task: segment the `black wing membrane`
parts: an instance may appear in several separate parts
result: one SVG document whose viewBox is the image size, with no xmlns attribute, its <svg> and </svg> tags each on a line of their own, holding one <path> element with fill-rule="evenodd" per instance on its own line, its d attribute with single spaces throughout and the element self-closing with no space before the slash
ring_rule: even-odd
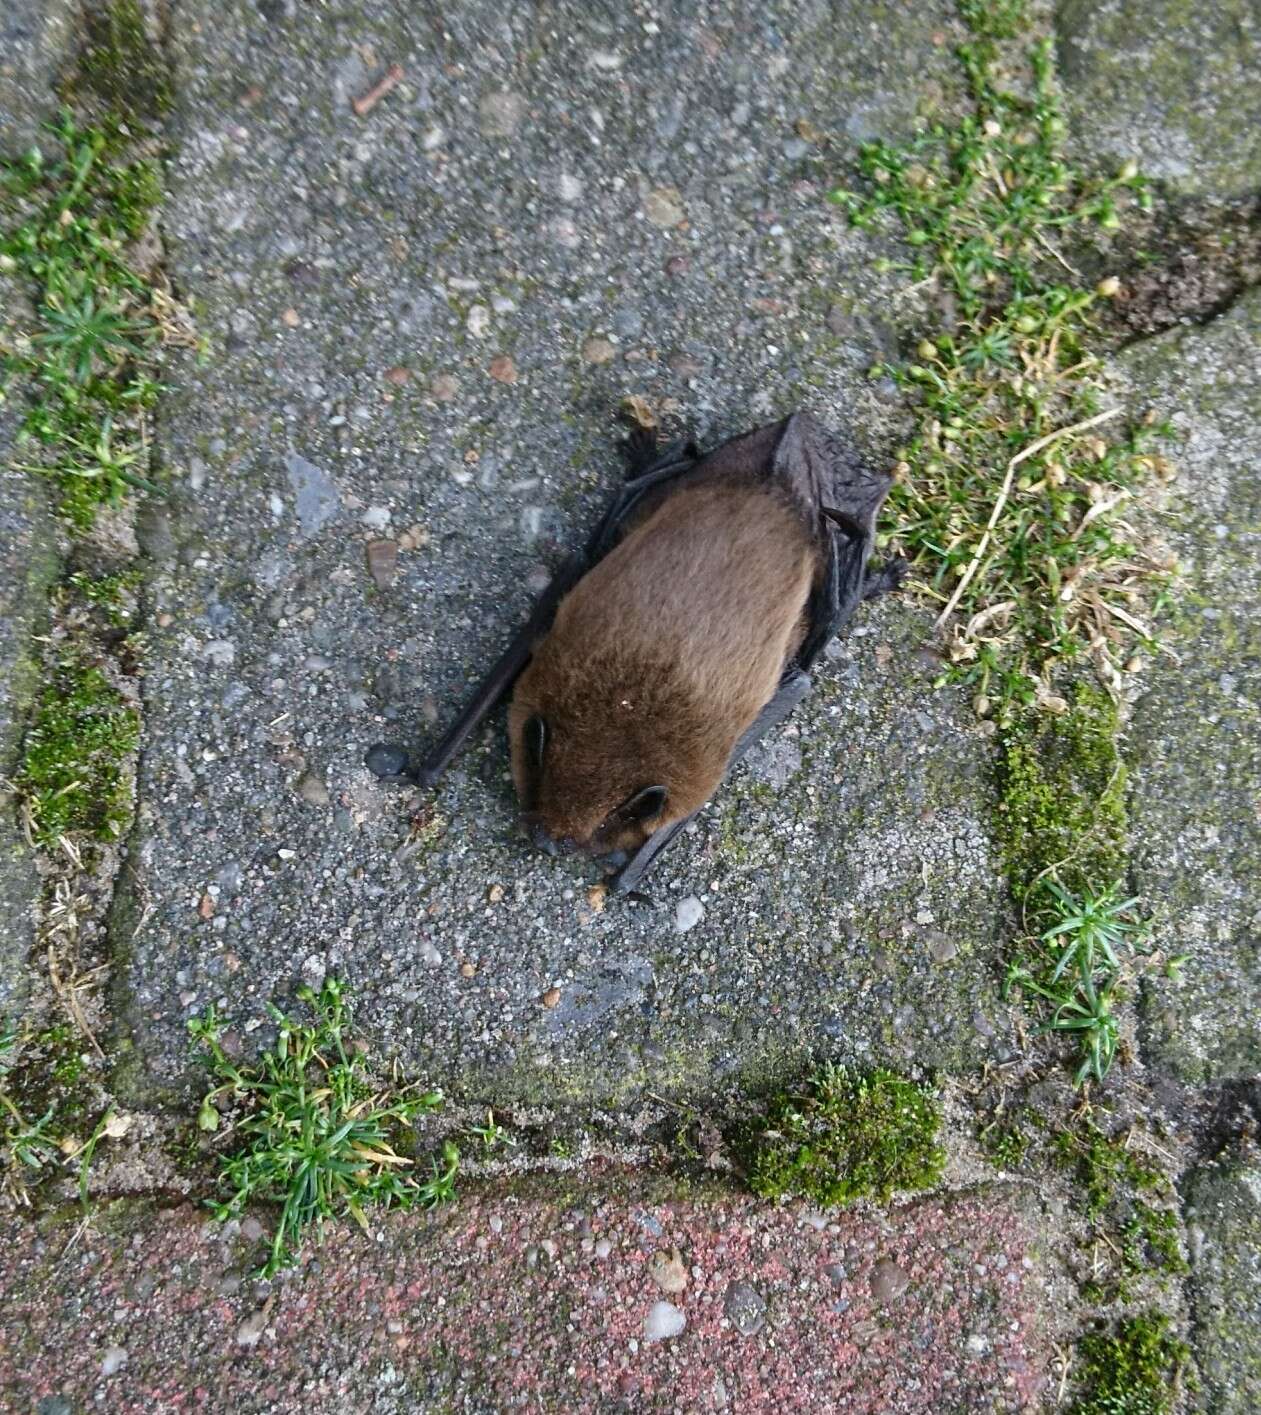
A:
<svg viewBox="0 0 1261 1415">
<path fill-rule="evenodd" d="M 763 735 L 782 723 L 812 689 L 808 670 L 825 645 L 847 622 L 863 599 L 897 586 L 902 576 L 901 562 L 889 562 L 873 574 L 867 569 L 875 541 L 875 519 L 892 483 L 810 414 L 796 413 L 782 421 L 733 438 L 701 457 L 692 443 L 678 442 L 658 451 L 654 436 L 637 431 L 628 441 L 629 474 L 580 554 L 572 557 L 541 594 L 529 618 L 487 674 L 446 733 L 415 768 L 402 748 L 377 743 L 364 760 L 378 776 L 434 786 L 471 731 L 510 691 L 540 638 L 547 632 L 562 597 L 668 494 L 686 480 L 737 477 L 776 483 L 795 502 L 819 538 L 822 569 L 807 608 L 807 628 L 800 648 L 785 668 L 776 692 L 733 749 L 728 772 Z M 636 888 L 659 853 L 689 823 L 686 819 L 654 833 L 610 881 L 615 892 L 625 893 Z"/>
</svg>

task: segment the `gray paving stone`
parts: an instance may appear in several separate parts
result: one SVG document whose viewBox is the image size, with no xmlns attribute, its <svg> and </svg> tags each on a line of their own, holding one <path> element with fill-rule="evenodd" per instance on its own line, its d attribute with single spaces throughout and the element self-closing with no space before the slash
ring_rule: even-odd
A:
<svg viewBox="0 0 1261 1415">
<path fill-rule="evenodd" d="M 1261 1407 L 1261 1169 L 1256 1151 L 1233 1150 L 1215 1162 L 1201 1166 L 1192 1173 L 1187 1188 L 1186 1214 L 1192 1270 L 1190 1282 L 1196 1357 L 1204 1387 L 1205 1407 L 1220 1415 L 1244 1415 Z"/>
<path fill-rule="evenodd" d="M 1261 12 L 1253 0 L 1218 0 L 1201 6 L 1178 0 L 1062 0 L 1057 9 L 1060 71 L 1079 148 L 1090 160 L 1135 158 L 1144 172 L 1161 179 L 1180 192 L 1227 197 L 1248 195 L 1261 186 Z"/>
<path fill-rule="evenodd" d="M 1253 291 L 1207 327 L 1182 330 L 1134 347 L 1122 362 L 1139 398 L 1173 417 L 1179 475 L 1167 494 L 1163 526 L 1186 571 L 1175 601 L 1170 642 L 1180 661 L 1157 656 L 1134 714 L 1133 860 L 1138 884 L 1160 908 L 1162 935 L 1169 949 L 1192 955 L 1179 983 L 1162 982 L 1146 1006 L 1151 1056 L 1190 1080 L 1256 1075 L 1261 1064 L 1261 1021 L 1252 1002 L 1261 983 L 1257 938 L 1261 926 L 1261 534 L 1261 291 Z"/>
<path fill-rule="evenodd" d="M 355 988 L 361 1025 L 417 1072 L 502 1094 L 614 1098 L 636 1087 L 720 1084 L 821 1044 L 849 1058 L 954 1065 L 1002 1045 L 992 983 L 1003 898 L 989 841 L 988 748 L 959 700 L 932 690 L 927 620 L 895 603 L 866 610 L 785 739 L 739 775 L 651 880 L 656 907 L 587 901 L 595 867 L 537 858 L 517 835 L 501 719 L 475 739 L 433 802 L 381 790 L 359 763 L 373 739 L 432 735 L 521 617 L 536 579 L 583 535 L 619 475 L 610 415 L 624 393 L 677 401 L 680 416 L 707 440 L 809 406 L 881 456 L 893 442 L 887 391 L 865 375 L 888 333 L 885 278 L 871 274 L 872 239 L 851 233 L 824 200 L 833 164 L 796 132 L 798 119 L 851 139 L 911 129 L 915 102 L 938 103 L 954 80 L 949 6 L 683 6 L 656 21 L 576 3 L 528 12 L 465 4 L 437 23 L 408 4 L 331 7 L 316 27 L 276 7 L 197 4 L 172 12 L 179 96 L 166 233 L 177 287 L 195 300 L 211 356 L 185 364 L 159 423 L 160 455 L 178 486 L 171 555 L 156 578 L 139 827 L 117 938 L 126 960 L 122 1034 L 136 1046 L 126 1073 L 139 1088 L 175 1083 L 185 1054 L 184 1017 L 215 999 L 246 1027 L 310 969 L 341 972 Z M 401 549 L 391 588 L 372 580 L 365 545 L 414 528 L 421 549 Z M 350 105 L 394 62 L 404 79 L 363 118 Z M 704 900 L 704 921 L 680 935 L 675 906 L 690 894 Z M 514 358 L 514 385 L 488 376 L 498 354 Z M 959 944 L 945 963 L 929 950 L 942 928 Z"/>
</svg>

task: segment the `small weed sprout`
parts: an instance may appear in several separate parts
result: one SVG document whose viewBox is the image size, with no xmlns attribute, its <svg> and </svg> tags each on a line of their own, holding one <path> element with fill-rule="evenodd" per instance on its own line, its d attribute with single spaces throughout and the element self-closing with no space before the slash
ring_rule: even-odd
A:
<svg viewBox="0 0 1261 1415">
<path fill-rule="evenodd" d="M 367 1230 L 366 1206 L 431 1207 L 452 1199 L 459 1162 L 458 1147 L 447 1141 L 426 1179 L 414 1175 L 415 1161 L 394 1148 L 414 1119 L 441 1106 L 441 1093 L 412 1086 L 391 1090 L 376 1088 L 368 1077 L 360 1052 L 347 1047 L 350 1016 L 340 983 L 329 978 L 318 994 L 304 986 L 297 995 L 313 1012 L 313 1022 L 301 1023 L 272 1008 L 279 1031 L 274 1044 L 251 1065 L 238 1065 L 224 1049 L 222 1022 L 213 1007 L 188 1024 L 193 1040 L 206 1052 L 214 1082 L 201 1103 L 197 1124 L 205 1132 L 221 1131 L 226 1107 L 230 1121 L 221 1138 L 232 1143 L 220 1153 L 220 1186 L 227 1197 L 210 1205 L 220 1220 L 238 1215 L 252 1201 L 280 1204 L 281 1212 L 262 1274 L 268 1277 L 293 1260 L 306 1228 L 348 1214 Z"/>
<path fill-rule="evenodd" d="M 470 1133 L 481 1142 L 483 1150 L 488 1153 L 493 1151 L 501 1146 L 514 1147 L 516 1142 L 508 1133 L 506 1129 L 495 1120 L 493 1109 L 488 1109 L 484 1125 L 470 1127 Z"/>
<path fill-rule="evenodd" d="M 1040 950 L 1034 963 L 1013 963 L 1007 974 L 1005 995 L 1018 988 L 1051 1004 L 1052 1012 L 1041 1031 L 1075 1035 L 1083 1055 L 1074 1080 L 1080 1085 L 1090 1078 L 1102 1083 L 1116 1057 L 1119 1029 L 1112 1008 L 1128 966 L 1148 938 L 1148 926 L 1132 917 L 1137 898 L 1119 899 L 1117 886 L 1096 896 L 1086 891 L 1079 898 L 1054 881 L 1048 883 L 1049 906 L 1059 917 L 1039 937 Z"/>
</svg>

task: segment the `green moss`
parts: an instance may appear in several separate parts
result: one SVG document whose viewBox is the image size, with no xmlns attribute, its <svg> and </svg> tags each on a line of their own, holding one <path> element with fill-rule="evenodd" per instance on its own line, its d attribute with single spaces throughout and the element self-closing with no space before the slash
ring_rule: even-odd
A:
<svg viewBox="0 0 1261 1415">
<path fill-rule="evenodd" d="M 123 118 L 151 122 L 161 117 L 171 107 L 172 89 L 169 73 L 159 49 L 148 34 L 139 0 L 109 0 L 88 8 L 84 17 L 86 39 L 79 66 L 82 80 L 110 110 Z"/>
<path fill-rule="evenodd" d="M 1164 1415 L 1173 1410 L 1178 1380 L 1190 1354 L 1185 1344 L 1169 1333 L 1169 1319 L 1163 1314 L 1151 1312 L 1121 1321 L 1113 1335 L 1098 1333 L 1085 1336 L 1079 1344 L 1083 1391 L 1072 1407 L 1073 1415 Z"/>
<path fill-rule="evenodd" d="M 989 1126 L 981 1135 L 981 1145 L 987 1159 L 1000 1169 L 1013 1170 L 1021 1166 L 1029 1150 L 1030 1139 L 1026 1132 L 1014 1121 Z"/>
<path fill-rule="evenodd" d="M 1177 1216 L 1171 1209 L 1161 1209 L 1142 1202 L 1134 1204 L 1133 1215 L 1122 1232 L 1123 1262 L 1130 1272 L 1160 1271 L 1172 1274 L 1186 1273 L 1190 1269 L 1182 1253 L 1179 1241 L 1180 1232 Z"/>
<path fill-rule="evenodd" d="M 1104 1214 L 1117 1198 L 1129 1191 L 1153 1192 L 1168 1188 L 1168 1181 L 1157 1167 L 1134 1152 L 1120 1141 L 1109 1137 L 1090 1121 L 1083 1121 L 1074 1128 L 1061 1129 L 1054 1137 L 1053 1150 L 1062 1166 L 1070 1170 L 1086 1200 L 1087 1215 L 1094 1220 Z"/>
<path fill-rule="evenodd" d="M 1023 900 L 1052 867 L 1065 887 L 1078 893 L 1118 878 L 1124 866 L 1127 822 L 1124 797 L 1125 773 L 1119 754 L 1117 708 L 1105 693 L 1091 685 L 1080 684 L 1068 712 L 1058 715 L 1040 713 L 1023 717 L 1003 735 L 999 763 L 998 834 L 1008 876 L 1017 897 Z"/>
<path fill-rule="evenodd" d="M 25 740 L 15 783 L 37 845 L 48 846 L 64 836 L 84 836 L 101 841 L 117 838 L 131 817 L 131 797 L 125 767 L 139 740 L 139 714 L 90 660 L 85 648 L 69 642 L 59 645 L 55 662 L 46 668 L 45 684 L 33 722 Z"/>
<path fill-rule="evenodd" d="M 941 1112 L 929 1091 L 882 1068 L 860 1076 L 829 1065 L 800 1089 L 781 1093 L 771 1100 L 764 1124 L 736 1141 L 744 1154 L 750 1183 L 755 1192 L 768 1197 L 799 1195 L 827 1205 L 847 1203 L 866 1196 L 884 1202 L 896 1191 L 929 1188 L 941 1177 L 945 1153 L 937 1143 Z"/>
</svg>

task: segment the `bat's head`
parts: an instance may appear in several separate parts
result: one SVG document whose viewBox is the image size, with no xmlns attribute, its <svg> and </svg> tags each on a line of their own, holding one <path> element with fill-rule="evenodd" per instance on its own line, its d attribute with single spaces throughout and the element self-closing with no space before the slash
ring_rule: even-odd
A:
<svg viewBox="0 0 1261 1415">
<path fill-rule="evenodd" d="M 729 748 L 710 748 L 699 706 L 686 701 L 670 667 L 626 660 L 614 649 L 578 658 L 549 638 L 538 649 L 517 683 L 508 716 L 513 775 L 527 831 L 536 844 L 554 854 L 577 850 L 598 855 L 633 852 L 658 830 L 688 816 L 704 802 L 721 781 Z"/>
</svg>

